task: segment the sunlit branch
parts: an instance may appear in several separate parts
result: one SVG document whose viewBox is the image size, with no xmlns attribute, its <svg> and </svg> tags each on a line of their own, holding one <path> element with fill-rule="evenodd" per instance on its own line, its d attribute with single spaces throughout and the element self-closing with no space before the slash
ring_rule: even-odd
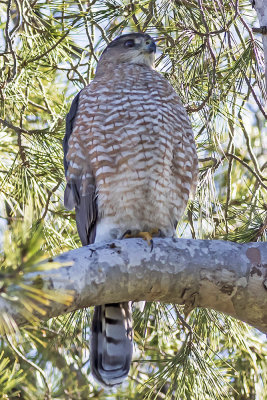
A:
<svg viewBox="0 0 267 400">
<path fill-rule="evenodd" d="M 246 322 L 267 333 L 267 280 L 266 276 L 267 254 L 267 247 L 264 242 L 241 244 L 226 241 L 177 239 L 155 239 L 152 250 L 143 240 L 138 239 L 118 240 L 108 243 L 101 243 L 88 246 L 67 252 L 48 261 L 65 264 L 60 268 L 36 273 L 26 274 L 24 278 L 28 283 L 38 277 L 38 282 L 44 286 L 59 293 L 70 291 L 74 292 L 74 302 L 69 305 L 54 302 L 46 308 L 46 319 L 88 306 L 116 302 L 145 300 L 181 304 L 185 305 L 186 313 L 196 307 L 203 307 L 219 311 Z M 25 322 L 21 310 L 16 309 L 13 303 L 0 297 L 0 312 L 10 314 L 18 324 Z"/>
</svg>

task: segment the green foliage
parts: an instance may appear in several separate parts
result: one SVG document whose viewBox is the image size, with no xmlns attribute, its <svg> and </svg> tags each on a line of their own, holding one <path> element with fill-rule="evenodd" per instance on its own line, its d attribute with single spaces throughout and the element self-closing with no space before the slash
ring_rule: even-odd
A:
<svg viewBox="0 0 267 400">
<path fill-rule="evenodd" d="M 267 372 L 266 347 L 260 334 L 242 323 L 209 310 L 196 310 L 186 317 L 182 307 L 155 303 L 147 304 L 144 312 L 135 311 L 135 336 L 136 350 L 129 381 L 119 388 L 108 392 L 100 388 L 91 380 L 88 349 L 90 337 L 90 310 L 84 310 L 37 325 L 37 317 L 42 316 L 42 306 L 48 306 L 56 297 L 38 282 L 25 282 L 24 272 L 36 272 L 44 258 L 80 246 L 73 213 L 65 210 L 62 201 L 64 182 L 62 143 L 64 132 L 64 119 L 73 95 L 93 79 L 97 61 L 106 43 L 124 31 L 145 31 L 157 38 L 158 48 L 157 67 L 175 87 L 190 115 L 196 138 L 200 164 L 199 184 L 196 197 L 189 205 L 185 217 L 178 227 L 179 236 L 212 239 L 218 238 L 240 242 L 266 240 L 266 193 L 267 181 L 264 175 L 267 165 L 264 155 L 264 126 L 266 117 L 263 106 L 266 96 L 263 77 L 263 54 L 260 40 L 251 30 L 256 18 L 249 1 L 170 0 L 103 0 L 66 2 L 61 0 L 8 1 L 0 3 L 0 64 L 0 198 L 0 216 L 5 225 L 0 274 L 0 299 L 8 299 L 25 318 L 35 323 L 24 327 L 19 332 L 7 314 L 0 316 L 1 330 L 10 334 L 0 339 L 0 398 L 47 399 L 176 399 L 205 400 L 220 399 L 243 400 L 263 400 L 267 398 L 266 386 Z M 71 301 L 67 293 L 56 301 Z"/>
<path fill-rule="evenodd" d="M 53 302 L 59 302 L 69 305 L 72 301 L 72 297 L 71 293 L 59 293 L 46 287 L 41 277 L 37 272 L 54 269 L 61 266 L 59 263 L 47 261 L 41 249 L 44 241 L 43 236 L 43 227 L 41 221 L 33 219 L 32 211 L 33 207 L 30 203 L 25 209 L 21 220 L 12 222 L 4 235 L 4 251 L 0 261 L 0 289 L 1 297 L 8 302 L 9 306 L 16 309 L 21 318 L 33 323 L 38 323 L 40 317 L 45 317 L 48 307 L 51 307 Z M 0 315 L 0 335 L 17 333 L 18 328 L 13 318 L 9 315 L 8 310 Z M 31 278 L 27 277 L 26 273 L 35 273 Z"/>
<path fill-rule="evenodd" d="M 10 361 L 8 357 L 4 357 L 4 353 L 3 350 L 0 354 L 0 399 L 14 399 L 18 398 L 19 392 L 16 388 L 23 380 L 25 376 L 24 375 L 22 369 L 19 369 L 18 363 L 15 361 L 11 369 L 10 366 Z"/>
</svg>

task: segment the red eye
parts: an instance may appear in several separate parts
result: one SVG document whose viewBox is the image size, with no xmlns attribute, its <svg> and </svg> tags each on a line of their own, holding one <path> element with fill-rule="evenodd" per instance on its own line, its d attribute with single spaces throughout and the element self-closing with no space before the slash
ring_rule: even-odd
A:
<svg viewBox="0 0 267 400">
<path fill-rule="evenodd" d="M 134 40 L 127 40 L 124 44 L 124 46 L 130 48 L 135 46 L 135 44 Z"/>
</svg>

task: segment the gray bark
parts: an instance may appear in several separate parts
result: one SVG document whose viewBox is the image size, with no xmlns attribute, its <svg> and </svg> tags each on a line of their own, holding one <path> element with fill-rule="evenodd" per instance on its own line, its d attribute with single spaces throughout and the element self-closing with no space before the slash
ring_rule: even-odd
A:
<svg viewBox="0 0 267 400">
<path fill-rule="evenodd" d="M 267 30 L 267 0 L 255 0 L 254 3 L 255 10 L 256 10 L 259 21 L 260 27 L 266 27 Z M 265 65 L 265 69 L 266 88 L 267 90 L 267 35 L 263 33 L 262 38 L 264 53 Z"/>
<path fill-rule="evenodd" d="M 59 291 L 72 290 L 74 294 L 73 303 L 69 306 L 54 302 L 46 309 L 47 313 L 45 319 L 88 306 L 114 302 L 121 302 L 133 300 L 159 301 L 180 304 L 185 304 L 188 312 L 195 307 L 203 307 L 219 311 L 246 322 L 267 333 L 267 244 L 261 242 L 257 243 L 239 244 L 231 242 L 210 240 L 164 239 L 154 239 L 154 246 L 152 250 L 142 239 L 126 239 L 105 243 L 100 243 L 73 250 L 54 258 L 56 262 L 64 263 L 64 266 L 57 269 L 26 275 L 26 279 L 32 280 L 40 275 L 46 287 Z M 18 324 L 25 322 L 18 311 L 12 307 L 12 303 L 0 297 L 0 312 L 9 312 Z"/>
</svg>

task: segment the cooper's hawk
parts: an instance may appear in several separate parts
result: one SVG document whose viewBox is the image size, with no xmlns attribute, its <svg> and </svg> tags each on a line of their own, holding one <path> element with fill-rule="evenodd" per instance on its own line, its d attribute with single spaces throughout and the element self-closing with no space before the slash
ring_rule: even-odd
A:
<svg viewBox="0 0 267 400">
<path fill-rule="evenodd" d="M 188 200 L 190 191 L 194 193 L 197 177 L 197 157 L 192 129 L 186 112 L 177 94 L 165 78 L 154 70 L 155 42 L 148 34 L 130 33 L 119 37 L 109 44 L 99 60 L 94 80 L 77 95 L 73 102 L 66 121 L 66 134 L 64 140 L 65 166 L 67 185 L 65 192 L 65 205 L 69 210 L 75 207 L 78 232 L 83 246 L 98 241 L 108 241 L 121 238 L 130 232 L 133 236 L 145 236 L 144 232 L 155 232 L 164 237 L 174 237 L 177 222 L 182 216 Z M 95 307 L 92 330 L 91 359 L 91 366 L 93 374 L 102 384 L 110 386 L 121 382 L 128 374 L 132 352 L 131 313 L 129 303 L 103 305 Z"/>
</svg>

